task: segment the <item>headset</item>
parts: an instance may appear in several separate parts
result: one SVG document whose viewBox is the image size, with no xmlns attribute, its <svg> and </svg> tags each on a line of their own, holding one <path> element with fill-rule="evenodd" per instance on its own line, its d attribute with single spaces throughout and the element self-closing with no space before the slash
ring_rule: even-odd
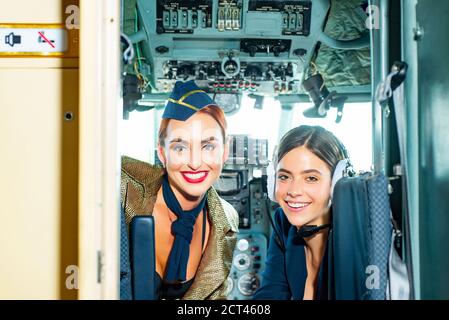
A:
<svg viewBox="0 0 449 320">
<path fill-rule="evenodd" d="M 346 148 L 338 139 L 339 148 L 343 155 L 344 159 L 339 161 L 336 166 L 331 181 L 330 200 L 332 203 L 334 189 L 337 182 L 344 177 L 351 177 L 355 175 L 355 173 Z M 270 161 L 266 171 L 262 173 L 263 185 L 263 191 L 267 194 L 268 198 L 267 201 L 271 200 L 273 202 L 277 203 L 275 196 L 275 178 L 276 174 L 275 170 L 277 146 L 274 149 L 272 161 Z M 324 229 L 331 228 L 331 223 L 318 226 L 314 225 L 305 225 L 298 229 L 297 234 L 299 237 L 306 238 L 311 236 Z M 282 251 L 285 252 L 286 249 L 283 243 L 281 235 L 278 229 L 277 229 L 269 211 L 267 211 L 270 223 L 272 226 L 275 234 L 275 238 Z"/>
</svg>

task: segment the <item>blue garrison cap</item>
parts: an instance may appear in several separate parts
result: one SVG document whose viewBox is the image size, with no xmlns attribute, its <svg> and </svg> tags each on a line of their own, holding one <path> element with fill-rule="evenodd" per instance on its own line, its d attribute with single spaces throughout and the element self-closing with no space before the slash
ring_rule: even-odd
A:
<svg viewBox="0 0 449 320">
<path fill-rule="evenodd" d="M 216 105 L 213 99 L 211 99 L 207 93 L 199 88 L 193 80 L 185 82 L 177 81 L 165 107 L 165 109 L 162 118 L 173 119 L 184 121 L 191 117 L 194 114 L 201 109 L 209 105 Z"/>
</svg>

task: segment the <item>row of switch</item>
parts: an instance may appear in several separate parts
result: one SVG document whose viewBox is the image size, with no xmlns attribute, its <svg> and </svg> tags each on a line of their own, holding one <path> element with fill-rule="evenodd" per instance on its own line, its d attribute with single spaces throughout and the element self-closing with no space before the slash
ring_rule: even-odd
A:
<svg viewBox="0 0 449 320">
<path fill-rule="evenodd" d="M 237 82 L 233 81 L 235 82 L 231 82 L 223 83 L 225 82 L 216 83 L 218 82 L 210 83 L 209 82 L 209 87 L 211 90 L 218 91 L 256 91 L 259 85 L 256 83 L 245 82 L 241 81 L 237 83 Z"/>
<path fill-rule="evenodd" d="M 283 82 L 280 84 L 277 82 L 275 82 L 274 87 L 274 92 L 277 93 L 287 93 L 287 92 L 291 93 L 293 90 L 293 82 L 290 82 L 287 84 Z"/>
<path fill-rule="evenodd" d="M 212 27 L 212 20 L 210 14 L 204 11 L 190 10 L 163 10 L 163 27 L 166 29 L 194 29 L 201 25 L 201 28 L 208 28 Z"/>
<path fill-rule="evenodd" d="M 231 7 L 219 7 L 218 12 L 217 23 L 217 27 L 218 31 L 233 30 L 239 30 L 241 26 L 241 20 L 240 22 L 241 12 L 239 8 Z"/>
<path fill-rule="evenodd" d="M 282 22 L 283 20 L 283 30 L 286 31 L 302 31 L 303 27 L 304 20 L 304 16 L 303 14 L 298 12 L 298 13 L 293 12 L 291 13 L 283 13 Z"/>
<path fill-rule="evenodd" d="M 261 268 L 261 258 L 262 258 L 259 251 L 260 251 L 260 247 L 256 245 L 253 245 L 251 248 L 251 255 L 253 255 L 253 268 L 254 268 L 256 272 Z"/>
</svg>

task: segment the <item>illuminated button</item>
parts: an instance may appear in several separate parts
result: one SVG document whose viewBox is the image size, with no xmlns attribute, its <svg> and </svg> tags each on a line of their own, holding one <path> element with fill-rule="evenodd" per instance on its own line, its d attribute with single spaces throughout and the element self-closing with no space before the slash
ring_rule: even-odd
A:
<svg viewBox="0 0 449 320">
<path fill-rule="evenodd" d="M 226 10 L 225 17 L 225 29 L 230 30 L 232 29 L 232 10 L 231 8 L 227 8 Z"/>
<path fill-rule="evenodd" d="M 243 251 L 244 251 L 248 250 L 249 246 L 249 243 L 247 239 L 241 239 L 237 242 L 237 246 L 238 250 Z"/>
<path fill-rule="evenodd" d="M 233 9 L 232 18 L 232 29 L 235 30 L 239 30 L 240 28 L 240 9 L 236 8 Z"/>
<path fill-rule="evenodd" d="M 225 27 L 225 8 L 221 7 L 218 9 L 218 13 L 217 26 L 218 31 L 224 31 Z"/>
<path fill-rule="evenodd" d="M 258 252 L 260 248 L 257 246 L 253 246 L 251 249 L 252 252 Z"/>
</svg>

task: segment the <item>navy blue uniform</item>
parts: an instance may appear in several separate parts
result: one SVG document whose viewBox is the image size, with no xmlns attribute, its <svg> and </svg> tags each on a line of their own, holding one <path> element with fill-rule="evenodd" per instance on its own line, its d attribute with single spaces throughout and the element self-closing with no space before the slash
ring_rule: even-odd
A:
<svg viewBox="0 0 449 320">
<path fill-rule="evenodd" d="M 307 273 L 305 254 L 305 242 L 302 237 L 297 236 L 297 228 L 290 224 L 282 209 L 278 208 L 275 213 L 274 221 L 277 229 L 280 230 L 281 240 L 285 248 L 285 253 L 279 244 L 276 240 L 275 233 L 271 236 L 265 270 L 262 275 L 262 284 L 255 294 L 253 299 L 268 300 L 302 300 L 304 295 L 304 291 Z M 316 294 L 316 299 L 320 300 L 328 298 L 327 281 L 328 252 L 327 248 L 321 264 L 319 275 L 318 286 Z"/>
</svg>

